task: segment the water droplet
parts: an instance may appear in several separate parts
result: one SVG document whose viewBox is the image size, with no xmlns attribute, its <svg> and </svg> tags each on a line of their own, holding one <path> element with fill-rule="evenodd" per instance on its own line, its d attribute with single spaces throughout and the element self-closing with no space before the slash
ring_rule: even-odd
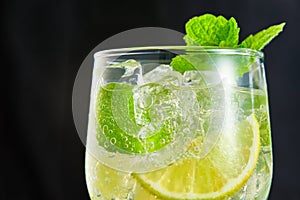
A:
<svg viewBox="0 0 300 200">
<path fill-rule="evenodd" d="M 147 144 L 147 148 L 149 149 L 153 149 L 154 147 L 154 142 L 150 142 L 148 143 Z"/>
<path fill-rule="evenodd" d="M 126 136 L 122 136 L 122 140 L 125 142 L 128 141 L 128 137 Z"/>
<path fill-rule="evenodd" d="M 111 138 L 110 141 L 110 142 L 113 146 L 116 142 L 116 138 Z"/>
<path fill-rule="evenodd" d="M 104 134 L 107 133 L 108 129 L 108 126 L 106 125 L 104 125 L 102 129 L 103 129 Z"/>
</svg>

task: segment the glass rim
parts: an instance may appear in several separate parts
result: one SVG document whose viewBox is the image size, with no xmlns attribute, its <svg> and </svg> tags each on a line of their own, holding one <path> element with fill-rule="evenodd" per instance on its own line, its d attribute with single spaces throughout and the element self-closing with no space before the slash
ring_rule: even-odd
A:
<svg viewBox="0 0 300 200">
<path fill-rule="evenodd" d="M 117 48 L 112 49 L 108 49 L 99 51 L 94 54 L 94 58 L 96 59 L 97 57 L 104 56 L 112 56 L 131 55 L 144 54 L 148 53 L 144 51 L 151 51 L 151 50 L 155 51 L 159 50 L 172 51 L 184 51 L 201 53 L 216 54 L 233 55 L 237 55 L 252 56 L 260 58 L 264 58 L 264 53 L 261 51 L 253 49 L 248 48 L 228 47 L 205 46 L 204 46 L 143 46 L 139 47 Z"/>
</svg>

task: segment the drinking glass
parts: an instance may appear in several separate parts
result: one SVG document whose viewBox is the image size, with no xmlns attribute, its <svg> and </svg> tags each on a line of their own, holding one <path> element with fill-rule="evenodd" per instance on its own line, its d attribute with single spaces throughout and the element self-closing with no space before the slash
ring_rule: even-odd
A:
<svg viewBox="0 0 300 200">
<path fill-rule="evenodd" d="M 180 46 L 154 46 L 105 50 L 95 53 L 91 90 L 86 155 L 86 179 L 90 198 L 94 200 L 99 199 L 115 200 L 120 199 L 226 199 L 267 199 L 272 179 L 272 149 L 266 79 L 262 52 L 243 48 L 194 47 Z"/>
</svg>

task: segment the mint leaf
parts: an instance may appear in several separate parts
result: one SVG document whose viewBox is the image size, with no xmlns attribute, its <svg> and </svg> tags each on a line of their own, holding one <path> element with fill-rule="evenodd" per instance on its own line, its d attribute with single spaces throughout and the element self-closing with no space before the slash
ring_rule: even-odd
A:
<svg viewBox="0 0 300 200">
<path fill-rule="evenodd" d="M 173 68 L 175 70 L 183 74 L 185 71 L 192 70 L 196 70 L 196 69 L 193 64 L 190 63 L 185 57 L 185 55 L 179 55 L 181 56 L 177 56 L 173 58 L 170 64 Z"/>
<path fill-rule="evenodd" d="M 211 14 L 205 14 L 199 17 L 195 17 L 189 20 L 186 25 L 186 31 L 187 35 L 184 38 L 188 46 L 196 46 L 194 45 L 203 46 L 211 46 L 230 47 L 234 47 L 238 45 L 239 39 L 239 29 L 236 21 L 233 17 L 228 20 L 222 16 L 217 17 Z"/>
<path fill-rule="evenodd" d="M 283 28 L 285 25 L 285 23 L 281 23 L 281 24 L 272 26 L 267 29 L 261 31 L 257 33 L 253 36 L 252 34 L 247 37 L 239 46 L 239 47 L 244 48 L 249 48 L 257 50 L 261 50 L 273 39 L 281 32 L 282 32 Z"/>
<path fill-rule="evenodd" d="M 183 74 L 185 71 L 192 70 L 212 70 L 212 66 L 210 66 L 215 64 L 213 62 L 212 64 L 212 59 L 208 58 L 209 57 L 205 54 L 190 54 L 186 55 L 180 55 L 173 58 L 171 64 L 170 64 L 173 68 L 175 70 Z"/>
</svg>

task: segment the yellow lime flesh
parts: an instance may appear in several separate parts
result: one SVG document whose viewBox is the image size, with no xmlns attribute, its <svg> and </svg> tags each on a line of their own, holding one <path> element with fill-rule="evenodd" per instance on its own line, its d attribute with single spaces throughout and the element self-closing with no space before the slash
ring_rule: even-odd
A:
<svg viewBox="0 0 300 200">
<path fill-rule="evenodd" d="M 170 166 L 154 172 L 134 175 L 141 185 L 152 193 L 164 199 L 224 199 L 232 195 L 240 189 L 247 181 L 253 172 L 255 168 L 258 158 L 260 146 L 259 133 L 259 126 L 255 117 L 252 115 L 245 120 L 236 125 L 234 129 L 230 129 L 224 130 L 216 145 L 206 157 L 201 159 L 190 157 L 186 157 Z M 196 143 L 190 148 L 197 148 Z"/>
</svg>

